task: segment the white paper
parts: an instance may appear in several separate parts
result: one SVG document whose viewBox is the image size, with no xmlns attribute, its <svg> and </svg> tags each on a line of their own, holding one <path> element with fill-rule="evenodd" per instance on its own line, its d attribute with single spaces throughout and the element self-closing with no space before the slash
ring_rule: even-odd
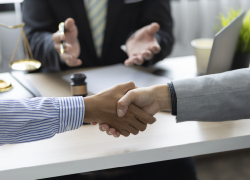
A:
<svg viewBox="0 0 250 180">
<path fill-rule="evenodd" d="M 88 92 L 92 94 L 96 94 L 101 91 L 121 83 L 129 82 L 130 81 L 134 82 L 137 87 L 146 87 L 159 84 L 166 84 L 170 82 L 171 82 L 171 80 L 165 77 L 163 77 L 155 75 L 139 70 L 129 67 L 127 67 L 122 64 L 118 64 L 116 65 L 106 66 L 106 67 L 85 71 L 80 72 L 78 73 L 83 73 L 85 74 L 87 78 L 86 79 Z M 71 74 L 70 75 L 66 75 L 62 77 L 65 81 L 71 82 L 70 78 Z"/>
</svg>

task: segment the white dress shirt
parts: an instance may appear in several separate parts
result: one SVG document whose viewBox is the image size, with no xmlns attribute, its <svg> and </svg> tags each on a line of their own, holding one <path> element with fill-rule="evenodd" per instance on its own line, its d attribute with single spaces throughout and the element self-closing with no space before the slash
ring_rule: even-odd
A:
<svg viewBox="0 0 250 180">
<path fill-rule="evenodd" d="M 62 133 L 66 131 L 73 130 L 78 128 L 82 125 L 84 117 L 85 109 L 83 97 L 78 97 L 54 98 L 44 98 L 22 99 L 0 99 L 0 145 L 7 144 L 21 143 L 35 141 L 49 138 L 53 137 L 57 133 Z"/>
</svg>

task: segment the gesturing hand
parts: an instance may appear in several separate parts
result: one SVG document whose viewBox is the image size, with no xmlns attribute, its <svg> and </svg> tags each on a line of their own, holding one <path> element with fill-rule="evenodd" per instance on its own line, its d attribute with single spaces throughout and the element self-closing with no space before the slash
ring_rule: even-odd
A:
<svg viewBox="0 0 250 180">
<path fill-rule="evenodd" d="M 82 62 L 80 59 L 76 59 L 79 57 L 80 53 L 80 44 L 79 44 L 77 36 L 78 36 L 78 30 L 74 20 L 75 19 L 69 18 L 65 21 L 65 34 L 63 35 L 58 31 L 55 33 L 53 35 L 54 46 L 58 53 L 59 53 L 61 58 L 65 61 L 68 66 L 73 67 L 78 66 L 82 64 Z M 65 49 L 63 54 L 60 53 L 60 45 L 61 41 L 65 41 L 64 49 Z"/>
<path fill-rule="evenodd" d="M 148 60 L 152 59 L 153 55 L 158 53 L 162 50 L 155 36 L 155 32 L 159 31 L 160 27 L 158 23 L 153 23 L 140 29 L 135 32 L 128 40 L 126 44 L 126 50 L 129 57 L 124 63 L 126 65 L 131 65 L 135 64 L 139 65 L 143 64 L 144 60 Z"/>
<path fill-rule="evenodd" d="M 106 124 L 110 127 L 116 129 L 121 135 L 127 136 L 131 133 L 135 135 L 140 131 L 145 131 L 147 124 L 151 124 L 155 122 L 155 118 L 153 116 L 149 115 L 133 104 L 128 106 L 126 114 L 122 118 L 117 116 L 117 103 L 120 98 L 130 90 L 135 88 L 134 83 L 130 82 L 128 83 L 122 84 L 115 86 L 100 93 L 96 95 L 84 98 L 85 106 L 85 113 L 84 122 L 96 122 L 102 124 Z"/>
</svg>

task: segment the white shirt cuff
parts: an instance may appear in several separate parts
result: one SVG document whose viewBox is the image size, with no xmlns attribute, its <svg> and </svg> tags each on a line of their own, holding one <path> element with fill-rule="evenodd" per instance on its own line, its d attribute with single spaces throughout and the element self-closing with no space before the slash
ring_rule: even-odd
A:
<svg viewBox="0 0 250 180">
<path fill-rule="evenodd" d="M 126 49 L 126 45 L 122 45 L 120 46 L 121 50 L 122 50 L 126 53 L 127 53 Z"/>
</svg>

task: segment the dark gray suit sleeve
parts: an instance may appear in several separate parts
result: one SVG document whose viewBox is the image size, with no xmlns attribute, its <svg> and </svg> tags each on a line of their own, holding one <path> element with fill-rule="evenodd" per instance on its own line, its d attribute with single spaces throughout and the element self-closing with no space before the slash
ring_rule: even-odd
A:
<svg viewBox="0 0 250 180">
<path fill-rule="evenodd" d="M 150 61 L 145 61 L 143 65 L 144 66 L 149 66 L 163 59 L 169 55 L 172 49 L 174 41 L 173 32 L 172 33 L 173 25 L 173 21 L 171 15 L 171 10 L 169 0 L 144 0 L 140 15 L 139 21 L 137 30 L 138 29 L 139 29 L 154 22 L 158 22 L 160 26 L 160 30 L 156 33 L 156 37 L 161 47 L 161 52 L 153 57 Z"/>
<path fill-rule="evenodd" d="M 203 76 L 195 78 L 188 79 L 178 80 L 173 81 L 174 86 L 177 97 L 177 120 L 178 122 L 194 120 L 201 121 L 219 121 L 234 120 L 250 118 L 250 69 L 248 68 L 223 73 L 219 74 Z"/>
<path fill-rule="evenodd" d="M 52 34 L 57 31 L 57 25 L 54 14 L 47 0 L 25 0 L 23 4 L 23 10 L 22 8 L 23 16 L 23 20 L 25 23 L 25 30 L 28 39 L 35 59 L 39 60 L 42 64 L 43 69 L 46 71 L 59 71 L 64 64 L 61 60 L 59 55 L 54 48 L 54 42 L 53 44 Z"/>
</svg>

